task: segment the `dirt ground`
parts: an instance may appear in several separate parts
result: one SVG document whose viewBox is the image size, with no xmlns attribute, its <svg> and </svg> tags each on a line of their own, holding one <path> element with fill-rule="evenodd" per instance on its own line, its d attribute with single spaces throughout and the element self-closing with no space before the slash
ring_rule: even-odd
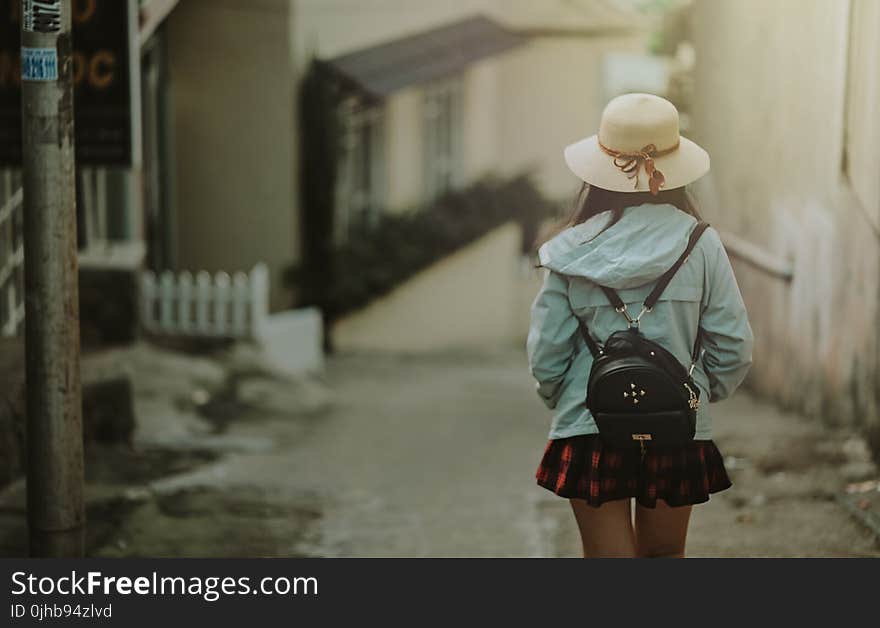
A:
<svg viewBox="0 0 880 628">
<path fill-rule="evenodd" d="M 152 356 L 135 365 L 138 429 L 133 447 L 94 447 L 89 454 L 89 552 L 98 556 L 346 556 L 457 557 L 578 556 L 579 542 L 567 502 L 536 486 L 532 477 L 544 446 L 549 417 L 536 395 L 520 351 L 504 351 L 491 354 L 420 357 L 341 356 L 331 359 L 322 381 L 295 381 L 262 372 L 256 365 L 229 367 L 229 362 Z M 715 439 L 724 454 L 735 486 L 694 509 L 688 547 L 689 556 L 880 556 L 875 537 L 838 503 L 848 483 L 877 477 L 862 441 L 840 429 L 830 430 L 742 395 L 714 407 Z M 25 552 L 22 483 L 0 493 L 0 556 Z"/>
</svg>

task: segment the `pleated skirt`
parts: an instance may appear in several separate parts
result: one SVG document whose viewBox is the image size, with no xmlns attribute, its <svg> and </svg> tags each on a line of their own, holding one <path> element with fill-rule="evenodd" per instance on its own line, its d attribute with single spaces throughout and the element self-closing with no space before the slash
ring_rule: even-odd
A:
<svg viewBox="0 0 880 628">
<path fill-rule="evenodd" d="M 683 446 L 662 447 L 647 445 L 643 453 L 638 447 L 624 448 L 614 447 L 602 442 L 597 434 L 549 440 L 536 474 L 537 484 L 562 497 L 583 499 L 592 506 L 598 506 L 608 501 L 632 498 L 645 507 L 655 508 L 658 499 L 665 501 L 669 506 L 682 506 L 709 501 L 709 495 L 729 488 L 732 484 L 725 469 L 722 455 L 712 440 L 694 440 Z"/>
</svg>

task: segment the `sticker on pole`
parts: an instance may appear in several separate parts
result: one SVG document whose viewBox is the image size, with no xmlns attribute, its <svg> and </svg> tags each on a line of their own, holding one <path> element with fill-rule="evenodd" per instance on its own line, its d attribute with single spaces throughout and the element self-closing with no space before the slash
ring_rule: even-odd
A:
<svg viewBox="0 0 880 628">
<path fill-rule="evenodd" d="M 48 33 L 55 33 L 60 31 L 61 27 L 61 0 L 22 0 L 23 30 L 27 32 Z"/>
<path fill-rule="evenodd" d="M 22 81 L 41 82 L 50 82 L 58 80 L 58 57 L 56 49 L 52 48 L 34 48 L 22 47 L 21 52 L 21 59 Z"/>
</svg>

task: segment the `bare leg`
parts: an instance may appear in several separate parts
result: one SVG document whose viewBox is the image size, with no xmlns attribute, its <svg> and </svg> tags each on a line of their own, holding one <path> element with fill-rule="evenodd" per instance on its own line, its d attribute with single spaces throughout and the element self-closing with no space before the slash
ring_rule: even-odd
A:
<svg viewBox="0 0 880 628">
<path fill-rule="evenodd" d="M 589 506 L 583 499 L 571 499 L 570 501 L 579 529 L 582 541 L 584 558 L 632 558 L 636 556 L 636 547 L 632 521 L 631 500 L 627 499 L 607 502 L 598 507 Z"/>
<path fill-rule="evenodd" d="M 635 530 L 638 556 L 648 558 L 683 558 L 685 553 L 686 537 L 692 506 L 670 507 L 663 500 L 658 500 L 656 508 L 651 509 L 637 505 L 635 519 Z"/>
</svg>

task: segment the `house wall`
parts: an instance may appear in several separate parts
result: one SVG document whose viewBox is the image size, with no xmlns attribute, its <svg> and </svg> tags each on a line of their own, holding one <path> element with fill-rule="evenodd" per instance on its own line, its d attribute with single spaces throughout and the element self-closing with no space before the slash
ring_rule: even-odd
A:
<svg viewBox="0 0 880 628">
<path fill-rule="evenodd" d="M 385 131 L 386 135 L 387 185 L 388 209 L 393 212 L 406 210 L 420 205 L 424 195 L 424 176 L 423 137 L 424 133 L 423 90 L 417 86 L 391 93 L 386 102 Z M 499 68 L 504 61 L 491 58 L 473 64 L 462 73 L 462 156 L 461 173 L 463 186 L 472 183 L 491 173 L 500 171 L 499 156 L 499 134 L 502 128 L 498 120 L 499 80 Z"/>
<path fill-rule="evenodd" d="M 516 0 L 461 0 L 445 3 L 420 2 L 417 11 L 410 0 L 385 0 L 377 3 L 343 0 L 182 0 L 167 21 L 168 47 L 173 102 L 174 202 L 177 215 L 176 255 L 179 269 L 243 271 L 263 260 L 271 269 L 273 308 L 284 307 L 290 299 L 281 279 L 282 270 L 299 259 L 296 106 L 298 80 L 312 56 L 330 57 L 437 26 L 478 13 L 486 13 L 514 28 L 529 28 L 557 22 L 570 25 L 577 18 L 594 30 L 589 34 L 558 38 L 537 38 L 518 49 L 473 64 L 463 72 L 463 184 L 493 173 L 508 175 L 531 169 L 548 196 L 566 201 L 578 185 L 562 163 L 561 147 L 595 128 L 601 109 L 600 57 L 604 49 L 643 50 L 644 35 L 595 35 L 606 16 L 595 17 L 561 2 L 540 5 Z M 417 86 L 393 94 L 387 101 L 386 149 L 387 197 L 392 211 L 419 205 L 423 196 L 422 89 Z"/>
<path fill-rule="evenodd" d="M 609 51 L 642 53 L 646 50 L 649 29 L 635 18 L 608 10 L 605 2 L 534 2 L 530 0 L 460 0 L 441 3 L 388 0 L 366 3 L 355 0 L 295 0 L 296 56 L 302 69 L 314 57 L 328 59 L 484 12 L 509 28 L 530 34 L 528 41 L 518 48 L 473 63 L 462 71 L 462 184 L 467 184 L 490 174 L 509 176 L 531 171 L 546 196 L 568 204 L 581 183 L 566 168 L 562 155 L 564 146 L 596 131 L 604 103 L 603 55 Z M 523 342 L 528 329 L 529 306 L 542 281 L 539 274 L 526 266 L 521 255 L 520 231 L 508 228 L 441 262 L 400 287 L 397 291 L 339 322 L 331 332 L 338 349 L 406 351 L 425 351 L 465 346 Z M 423 86 L 413 86 L 389 95 L 385 105 L 385 191 L 390 211 L 401 211 L 423 203 Z"/>
<path fill-rule="evenodd" d="M 628 35 L 577 37 L 539 37 L 505 55 L 499 63 L 498 140 L 496 157 L 500 172 L 507 175 L 532 170 L 540 187 L 550 199 L 570 202 L 581 183 L 566 168 L 562 153 L 565 146 L 596 132 L 604 105 L 602 66 L 603 55 L 610 51 L 645 52 L 646 36 L 640 33 Z"/>
<path fill-rule="evenodd" d="M 391 211 L 399 211 L 417 206 L 422 196 L 423 187 L 422 164 L 422 94 L 420 89 L 404 89 L 388 97 L 385 122 L 386 156 L 387 163 L 385 172 L 390 173 L 386 180 L 388 208 Z"/>
<path fill-rule="evenodd" d="M 637 20 L 618 22 L 623 14 L 608 13 L 601 2 L 587 3 L 575 10 L 566 2 L 537 3 L 520 0 L 459 0 L 441 3 L 419 2 L 417 10 L 411 0 L 384 0 L 380 3 L 365 3 L 354 0 L 295 0 L 298 60 L 303 65 L 313 57 L 330 58 L 482 13 L 515 30 L 571 28 L 574 32 L 534 37 L 518 48 L 474 63 L 462 72 L 463 94 L 463 184 L 489 174 L 510 175 L 533 171 L 540 187 L 552 199 L 570 201 L 579 184 L 565 167 L 561 150 L 569 143 L 596 131 L 604 103 L 602 57 L 605 52 L 644 52 L 647 44 L 647 28 L 624 29 Z M 391 211 L 416 206 L 422 197 L 422 88 L 414 86 L 391 95 L 387 101 L 386 131 L 387 195 Z M 603 25 L 615 30 L 602 33 Z"/>
<path fill-rule="evenodd" d="M 880 315 L 880 209 L 880 199 L 858 198 L 844 171 L 844 152 L 848 144 L 862 146 L 865 134 L 876 139 L 877 92 L 859 92 L 859 102 L 874 102 L 873 115 L 854 120 L 845 142 L 845 121 L 854 92 L 847 87 L 848 77 L 862 88 L 880 75 L 880 54 L 850 55 L 851 37 L 850 3 L 837 0 L 715 0 L 696 4 L 695 31 L 697 55 L 695 117 L 696 138 L 711 154 L 713 173 L 702 187 L 704 212 L 714 225 L 742 236 L 793 262 L 796 277 L 789 285 L 738 265 L 736 269 L 757 339 L 751 376 L 752 386 L 788 406 L 834 422 L 849 422 L 877 430 L 880 383 L 878 322 Z M 869 160 L 863 156 L 849 176 L 874 179 L 880 174 L 880 157 L 875 150 Z M 880 12 L 874 10 L 870 26 L 855 21 L 859 29 L 870 29 L 862 42 L 880 39 Z M 852 0 L 868 8 L 874 0 Z"/>
<path fill-rule="evenodd" d="M 480 179 L 490 173 L 499 172 L 500 136 L 502 131 L 498 116 L 503 109 L 504 98 L 500 79 L 501 71 L 507 60 L 507 55 L 478 61 L 465 70 L 463 77 L 463 105 L 464 115 L 462 132 L 463 172 L 465 183 Z"/>
<path fill-rule="evenodd" d="M 220 271 L 250 270 L 258 261 L 266 262 L 272 274 L 272 307 L 285 307 L 289 301 L 281 280 L 282 270 L 299 256 L 296 204 L 296 159 L 295 101 L 290 0 L 183 0 L 166 22 L 173 105 L 174 151 L 176 156 L 175 201 L 178 218 L 178 263 L 181 269 Z"/>
</svg>

